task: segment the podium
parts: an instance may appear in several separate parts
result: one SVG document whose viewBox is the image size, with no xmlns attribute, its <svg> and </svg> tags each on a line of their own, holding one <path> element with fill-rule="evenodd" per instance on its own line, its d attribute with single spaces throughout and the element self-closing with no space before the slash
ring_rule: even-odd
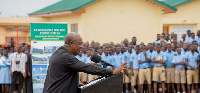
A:
<svg viewBox="0 0 200 93">
<path fill-rule="evenodd" d="M 79 87 L 78 93 L 122 93 L 123 89 L 123 75 L 124 74 L 120 73 L 119 74 L 106 77 L 100 77 L 96 79 L 91 81 L 89 84 Z"/>
</svg>

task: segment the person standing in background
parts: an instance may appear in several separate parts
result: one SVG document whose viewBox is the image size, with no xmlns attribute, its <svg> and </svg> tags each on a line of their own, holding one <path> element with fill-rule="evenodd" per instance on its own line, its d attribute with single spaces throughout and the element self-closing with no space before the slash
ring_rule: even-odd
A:
<svg viewBox="0 0 200 93">
<path fill-rule="evenodd" d="M 15 84 L 18 76 L 19 78 L 19 80 L 18 93 L 21 93 L 21 91 L 23 87 L 23 81 L 25 77 L 26 79 L 26 69 L 27 55 L 22 52 L 22 47 L 23 46 L 20 45 L 16 46 L 16 51 L 18 52 L 12 53 L 14 54 L 9 57 L 11 59 L 10 72 L 10 73 L 12 77 L 12 79 L 9 93 L 13 93 L 15 88 Z"/>
<path fill-rule="evenodd" d="M 10 70 L 10 65 L 11 61 L 8 57 L 8 50 L 6 49 L 3 50 L 3 55 L 0 59 L 0 64 L 1 68 L 0 73 L 1 77 L 0 80 L 0 84 L 2 84 L 2 92 L 5 93 L 9 93 L 9 84 L 11 84 L 11 75 L 9 74 Z"/>
<path fill-rule="evenodd" d="M 25 79 L 25 89 L 23 93 L 33 93 L 32 79 L 32 59 L 30 53 L 28 49 L 27 50 L 26 48 L 25 53 L 27 56 L 27 62 L 26 63 L 27 67 L 26 71 L 27 69 L 26 73 L 27 71 L 26 75 L 27 73 L 27 77 Z"/>
</svg>

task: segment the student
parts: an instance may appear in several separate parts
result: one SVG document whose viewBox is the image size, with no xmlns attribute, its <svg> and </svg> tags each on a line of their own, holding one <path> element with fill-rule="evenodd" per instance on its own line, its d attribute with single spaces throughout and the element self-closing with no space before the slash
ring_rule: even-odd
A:
<svg viewBox="0 0 200 93">
<path fill-rule="evenodd" d="M 1 78 L 0 79 L 0 84 L 2 84 L 2 92 L 4 93 L 8 93 L 9 91 L 9 84 L 11 84 L 11 80 L 10 69 L 10 65 L 11 61 L 8 57 L 8 50 L 6 49 L 3 50 L 3 55 L 0 59 L 0 64 L 1 68 L 0 73 Z"/>
<path fill-rule="evenodd" d="M 187 42 L 186 39 L 186 34 L 182 34 L 182 40 L 180 41 L 182 44 Z"/>
<path fill-rule="evenodd" d="M 105 55 L 103 51 L 103 47 L 101 47 L 103 46 L 99 47 L 98 51 L 98 55 L 102 57 L 103 56 Z"/>
<path fill-rule="evenodd" d="M 94 53 L 94 51 L 87 50 L 87 56 L 88 56 L 86 60 L 86 63 L 97 66 L 100 66 L 98 64 L 93 62 L 92 60 L 91 62 L 91 55 L 95 54 Z M 88 74 L 88 81 L 90 81 L 98 77 L 99 76 L 95 75 Z"/>
<path fill-rule="evenodd" d="M 186 93 L 185 86 L 186 80 L 185 65 L 185 58 L 184 54 L 181 54 L 181 48 L 177 48 L 177 52 L 174 56 L 172 62 L 175 67 L 175 82 L 177 85 L 177 93 L 181 93 L 180 87 L 180 83 L 182 88 L 183 93 Z"/>
<path fill-rule="evenodd" d="M 165 43 L 170 44 L 171 44 L 171 40 L 169 38 L 169 34 L 166 34 L 165 37 Z"/>
<path fill-rule="evenodd" d="M 190 40 L 191 36 L 191 31 L 189 30 L 187 30 L 186 42 L 188 42 Z"/>
<path fill-rule="evenodd" d="M 174 74 L 175 74 L 174 71 L 174 67 L 172 63 L 172 60 L 174 55 L 174 51 L 171 50 L 171 46 L 169 43 L 167 47 L 168 51 L 166 53 L 167 60 L 165 64 L 166 70 L 166 77 L 167 89 L 167 93 L 171 93 L 175 92 L 174 91 L 174 81 L 175 83 L 174 77 L 175 79 Z M 171 87 L 171 92 L 170 91 L 170 85 Z"/>
<path fill-rule="evenodd" d="M 144 89 L 143 91 L 143 86 L 145 79 L 147 81 L 148 85 L 148 91 L 151 92 L 151 77 L 150 62 L 151 64 L 150 57 L 151 55 L 146 52 L 147 51 L 146 47 L 143 47 L 143 48 L 142 52 L 138 55 L 138 59 L 139 67 L 140 68 L 139 71 L 139 81 L 140 89 L 140 93 L 143 93 Z"/>
<path fill-rule="evenodd" d="M 150 55 L 150 59 L 149 59 L 151 63 L 150 64 L 151 69 L 153 66 L 153 62 L 151 60 L 152 55 L 154 52 L 153 48 L 154 48 L 152 44 L 150 45 L 149 46 L 149 50 L 146 52 Z"/>
<path fill-rule="evenodd" d="M 114 67 L 115 68 L 119 67 L 124 60 L 123 56 L 120 54 L 121 50 L 121 47 L 116 47 L 116 51 L 115 55 L 111 56 L 113 57 Z"/>
<path fill-rule="evenodd" d="M 106 61 L 112 64 L 114 64 L 113 61 L 112 55 L 111 57 L 109 54 L 110 49 L 109 48 L 105 48 L 105 55 L 102 56 L 102 60 Z M 115 67 L 107 66 L 107 68 L 109 68 L 113 70 L 114 68 Z"/>
<path fill-rule="evenodd" d="M 190 37 L 189 41 L 191 45 L 192 43 L 195 39 L 195 33 L 191 33 L 191 39 Z"/>
<path fill-rule="evenodd" d="M 127 61 L 127 65 L 128 65 L 126 70 L 124 70 L 124 79 L 126 80 L 124 80 L 126 91 L 126 93 L 130 92 L 129 91 L 129 84 L 131 80 L 130 77 L 131 72 L 130 74 L 131 70 L 130 65 L 130 57 L 132 53 L 132 45 L 128 45 L 128 50 L 129 51 L 125 52 L 124 57 L 124 61 Z"/>
<path fill-rule="evenodd" d="M 165 91 L 165 80 L 166 82 L 165 69 L 164 64 L 165 64 L 167 59 L 165 54 L 160 50 L 161 46 L 160 44 L 157 44 L 156 48 L 157 46 L 157 52 L 155 52 L 152 56 L 152 62 L 154 62 L 153 74 L 154 88 L 154 93 L 157 93 L 157 82 L 159 77 L 160 77 L 162 84 L 162 89 L 163 91 L 161 92 L 165 93 L 164 89 Z"/>
<path fill-rule="evenodd" d="M 157 34 L 157 40 L 154 41 L 154 45 L 157 45 L 157 43 L 160 43 L 160 34 Z"/>
<path fill-rule="evenodd" d="M 87 58 L 84 56 L 83 55 L 82 50 L 81 50 L 76 57 L 79 61 L 86 63 L 87 62 Z M 87 73 L 81 72 L 79 72 L 79 81 L 87 81 Z"/>
<path fill-rule="evenodd" d="M 199 69 L 198 65 L 199 67 L 199 55 L 196 51 L 195 53 L 196 46 L 195 45 L 191 45 L 191 51 L 186 54 L 185 57 L 185 61 L 187 65 L 187 70 L 188 68 L 187 73 L 187 86 L 188 92 L 186 93 L 190 93 L 191 91 L 191 85 L 194 83 L 195 86 L 194 86 L 196 90 L 196 93 L 198 93 L 198 86 L 199 74 L 198 70 L 199 72 L 198 67 Z"/>
<path fill-rule="evenodd" d="M 197 42 L 199 47 L 200 45 L 200 30 L 198 30 L 197 33 L 197 38 L 195 39 Z"/>
<path fill-rule="evenodd" d="M 185 55 L 185 54 L 189 52 L 188 49 L 188 44 L 184 44 L 183 47 L 183 51 L 182 49 L 181 54 Z"/>
<path fill-rule="evenodd" d="M 170 40 L 173 41 L 174 33 L 175 32 L 171 32 L 171 36 Z"/>
<path fill-rule="evenodd" d="M 138 57 L 140 49 L 139 46 L 137 46 L 135 47 L 135 51 L 132 55 L 131 53 L 130 61 L 131 67 L 130 65 L 131 69 L 131 88 L 133 92 L 134 90 L 134 93 L 136 93 L 136 89 L 134 88 L 137 82 L 135 81 L 139 81 L 136 79 L 138 79 L 139 65 L 138 61 Z M 137 87 L 139 88 L 139 86 Z M 137 90 L 139 91 L 139 89 Z"/>
</svg>

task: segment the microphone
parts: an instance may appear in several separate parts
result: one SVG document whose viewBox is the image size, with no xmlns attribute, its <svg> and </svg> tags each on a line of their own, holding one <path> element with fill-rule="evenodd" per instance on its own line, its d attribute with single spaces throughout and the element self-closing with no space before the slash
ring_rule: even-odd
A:
<svg viewBox="0 0 200 93">
<path fill-rule="evenodd" d="M 91 56 L 91 61 L 92 61 L 96 63 L 102 62 L 100 63 L 107 65 L 105 66 L 110 66 L 114 67 L 115 66 L 110 63 L 101 59 L 101 57 L 95 54 Z"/>
</svg>

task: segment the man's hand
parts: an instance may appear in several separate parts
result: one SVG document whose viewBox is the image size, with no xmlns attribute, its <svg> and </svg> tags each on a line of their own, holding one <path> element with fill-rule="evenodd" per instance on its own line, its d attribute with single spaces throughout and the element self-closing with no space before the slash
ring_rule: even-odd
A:
<svg viewBox="0 0 200 93">
<path fill-rule="evenodd" d="M 13 74 L 13 72 L 11 70 L 10 73 L 11 77 Z"/>
<path fill-rule="evenodd" d="M 29 71 L 28 74 L 29 78 L 31 75 L 31 73 Z"/>
<path fill-rule="evenodd" d="M 113 71 L 113 75 L 120 73 L 121 71 L 126 69 L 127 65 L 124 65 L 128 62 L 126 61 L 119 66 L 119 67 L 114 70 Z"/>
<path fill-rule="evenodd" d="M 85 85 L 89 83 L 88 81 L 80 81 L 79 83 L 79 87 Z"/>
</svg>

